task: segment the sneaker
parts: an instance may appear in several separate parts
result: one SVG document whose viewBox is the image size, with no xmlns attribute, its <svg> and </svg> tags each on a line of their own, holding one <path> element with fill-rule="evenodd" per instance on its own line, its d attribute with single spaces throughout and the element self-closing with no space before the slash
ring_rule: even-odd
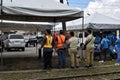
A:
<svg viewBox="0 0 120 80">
<path fill-rule="evenodd" d="M 103 61 L 98 61 L 101 63 L 105 62 L 102 60 Z"/>
<path fill-rule="evenodd" d="M 120 64 L 119 63 L 115 63 L 115 66 L 119 66 Z"/>
<path fill-rule="evenodd" d="M 92 65 L 92 64 L 88 66 L 90 67 L 94 66 Z"/>
<path fill-rule="evenodd" d="M 74 69 L 75 67 L 70 66 L 72 67 L 69 68 Z"/>
<path fill-rule="evenodd" d="M 76 68 L 79 68 L 79 66 L 76 66 Z"/>
</svg>

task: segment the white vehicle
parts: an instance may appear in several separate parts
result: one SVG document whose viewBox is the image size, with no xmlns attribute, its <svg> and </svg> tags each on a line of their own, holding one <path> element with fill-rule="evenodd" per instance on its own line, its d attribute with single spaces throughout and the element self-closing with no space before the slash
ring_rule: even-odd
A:
<svg viewBox="0 0 120 80">
<path fill-rule="evenodd" d="M 25 41 L 23 35 L 15 34 L 9 34 L 8 37 L 4 42 L 5 48 L 7 51 L 11 49 L 22 49 L 22 51 L 25 51 Z"/>
</svg>

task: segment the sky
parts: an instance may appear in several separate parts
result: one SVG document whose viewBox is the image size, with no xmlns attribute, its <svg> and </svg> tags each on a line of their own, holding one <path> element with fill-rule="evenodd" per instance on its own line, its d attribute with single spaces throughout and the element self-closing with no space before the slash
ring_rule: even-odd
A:
<svg viewBox="0 0 120 80">
<path fill-rule="evenodd" d="M 120 3 L 119 5 L 120 1 L 120 0 L 67 0 L 69 4 L 69 6 L 73 7 L 77 7 L 85 11 L 85 14 L 89 13 L 90 14 L 98 13 L 103 14 L 109 16 L 113 18 L 119 19 L 120 21 Z"/>
<path fill-rule="evenodd" d="M 76 7 L 80 7 L 82 9 L 86 8 L 88 5 L 90 1 L 94 1 L 92 0 L 67 0 L 69 6 Z"/>
</svg>

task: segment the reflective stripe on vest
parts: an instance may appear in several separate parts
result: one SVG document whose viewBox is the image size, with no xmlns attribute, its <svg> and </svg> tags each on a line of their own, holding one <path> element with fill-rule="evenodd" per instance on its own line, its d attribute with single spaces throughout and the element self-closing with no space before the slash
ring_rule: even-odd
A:
<svg viewBox="0 0 120 80">
<path fill-rule="evenodd" d="M 46 36 L 47 39 L 45 44 L 44 47 L 47 48 L 52 48 L 52 36 Z"/>
<path fill-rule="evenodd" d="M 58 42 L 57 47 L 60 48 L 64 48 L 63 43 L 64 41 L 65 43 L 65 36 L 63 35 L 59 35 L 58 38 Z M 62 39 L 62 40 L 61 41 L 61 39 Z M 63 41 L 63 42 L 62 43 L 62 41 Z"/>
</svg>

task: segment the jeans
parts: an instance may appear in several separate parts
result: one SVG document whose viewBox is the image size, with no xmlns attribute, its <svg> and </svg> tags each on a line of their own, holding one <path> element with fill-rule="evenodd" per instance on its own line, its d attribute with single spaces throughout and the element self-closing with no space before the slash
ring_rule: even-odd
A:
<svg viewBox="0 0 120 80">
<path fill-rule="evenodd" d="M 51 49 L 47 48 L 44 48 L 43 51 L 43 57 L 44 65 L 44 69 L 51 68 L 52 68 L 52 53 L 53 51 L 51 47 Z"/>
<path fill-rule="evenodd" d="M 58 50 L 58 66 L 61 67 L 65 67 L 66 65 L 66 54 L 64 49 L 62 50 Z"/>
</svg>

